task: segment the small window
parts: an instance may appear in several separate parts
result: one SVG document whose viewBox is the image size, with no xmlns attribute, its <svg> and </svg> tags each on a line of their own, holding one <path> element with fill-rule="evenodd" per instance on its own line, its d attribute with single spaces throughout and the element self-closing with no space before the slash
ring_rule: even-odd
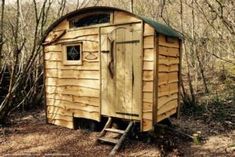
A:
<svg viewBox="0 0 235 157">
<path fill-rule="evenodd" d="M 81 62 L 82 56 L 82 49 L 81 44 L 77 44 L 75 45 L 64 45 L 64 55 L 63 55 L 64 57 L 63 62 L 64 60 L 64 64 L 69 65 L 81 65 L 82 61 Z"/>
<path fill-rule="evenodd" d="M 111 22 L 110 21 L 110 14 L 108 13 L 109 14 L 105 13 L 102 13 L 98 14 L 94 14 L 87 16 L 84 17 L 79 19 L 74 19 L 70 21 L 71 28 L 72 27 L 81 27 L 93 25 L 107 23 Z"/>
<path fill-rule="evenodd" d="M 67 51 L 66 49 L 67 53 L 67 60 L 71 60 L 74 61 L 80 60 L 81 55 L 80 52 L 80 45 L 76 45 L 74 46 L 68 46 L 66 47 Z"/>
</svg>

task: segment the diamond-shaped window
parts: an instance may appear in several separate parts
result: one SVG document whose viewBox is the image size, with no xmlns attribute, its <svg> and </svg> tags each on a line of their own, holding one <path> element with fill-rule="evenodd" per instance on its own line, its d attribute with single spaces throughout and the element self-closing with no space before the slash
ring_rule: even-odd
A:
<svg viewBox="0 0 235 157">
<path fill-rule="evenodd" d="M 80 60 L 81 58 L 80 45 L 75 45 L 77 46 L 67 46 L 67 60 Z"/>
</svg>

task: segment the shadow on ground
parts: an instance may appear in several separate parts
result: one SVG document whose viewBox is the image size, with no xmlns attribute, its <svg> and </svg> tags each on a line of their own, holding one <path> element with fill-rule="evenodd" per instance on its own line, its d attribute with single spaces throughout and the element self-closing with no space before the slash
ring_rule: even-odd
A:
<svg viewBox="0 0 235 157">
<path fill-rule="evenodd" d="M 20 155 L 24 156 L 30 154 L 33 156 L 39 155 L 40 156 L 47 154 L 47 155 L 68 156 L 107 156 L 112 148 L 111 146 L 103 144 L 94 145 L 96 139 L 98 135 L 98 132 L 92 132 L 85 130 L 73 130 L 52 125 L 45 124 L 45 117 L 43 111 L 35 111 L 33 112 L 28 112 L 23 115 L 15 116 L 12 125 L 6 128 L 2 128 L 0 134 L 0 155 Z M 217 127 L 218 125 L 213 126 L 202 119 L 197 119 L 183 116 L 179 119 L 171 119 L 178 130 L 191 135 L 196 132 L 201 131 L 202 142 L 198 145 L 194 143 L 187 137 L 171 130 L 159 128 L 158 127 L 157 134 L 150 133 L 140 134 L 125 141 L 125 144 L 122 149 L 118 152 L 117 156 L 188 156 L 186 157 L 195 156 L 234 156 L 234 151 L 230 148 L 235 142 L 235 129 L 232 127 L 228 127 L 228 129 L 224 126 Z"/>
</svg>

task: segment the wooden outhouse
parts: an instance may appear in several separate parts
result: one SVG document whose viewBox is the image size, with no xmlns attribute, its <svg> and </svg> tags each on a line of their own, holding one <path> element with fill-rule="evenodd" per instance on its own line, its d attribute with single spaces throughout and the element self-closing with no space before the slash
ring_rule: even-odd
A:
<svg viewBox="0 0 235 157">
<path fill-rule="evenodd" d="M 94 120 L 99 122 L 102 117 L 113 117 L 140 123 L 141 131 L 148 131 L 152 129 L 155 124 L 176 113 L 179 105 L 180 61 L 181 56 L 180 52 L 181 42 L 180 36 L 177 32 L 170 28 L 145 17 L 141 17 L 126 11 L 120 9 L 108 7 L 91 7 L 74 11 L 60 18 L 51 25 L 47 31 L 43 41 L 45 73 L 45 94 L 46 114 L 48 123 L 50 123 L 70 128 L 74 128 L 74 118 L 82 118 Z"/>
</svg>

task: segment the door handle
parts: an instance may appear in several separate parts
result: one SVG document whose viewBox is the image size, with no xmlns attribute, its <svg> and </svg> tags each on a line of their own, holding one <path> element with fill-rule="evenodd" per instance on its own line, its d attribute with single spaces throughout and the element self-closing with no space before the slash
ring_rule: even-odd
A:
<svg viewBox="0 0 235 157">
<path fill-rule="evenodd" d="M 110 61 L 108 67 L 111 78 L 113 79 L 114 75 L 114 70 L 113 72 L 114 67 L 113 62 Z"/>
<path fill-rule="evenodd" d="M 105 50 L 101 51 L 101 53 L 109 53 L 109 51 L 108 50 Z"/>
<path fill-rule="evenodd" d="M 135 79 L 134 76 L 134 69 L 132 64 L 132 87 L 134 84 Z"/>
<path fill-rule="evenodd" d="M 114 41 L 111 41 L 110 45 L 111 44 L 110 50 L 111 54 L 110 52 L 111 58 L 111 59 L 108 65 L 109 72 L 112 79 L 113 79 L 114 75 L 114 60 L 113 47 Z"/>
</svg>

